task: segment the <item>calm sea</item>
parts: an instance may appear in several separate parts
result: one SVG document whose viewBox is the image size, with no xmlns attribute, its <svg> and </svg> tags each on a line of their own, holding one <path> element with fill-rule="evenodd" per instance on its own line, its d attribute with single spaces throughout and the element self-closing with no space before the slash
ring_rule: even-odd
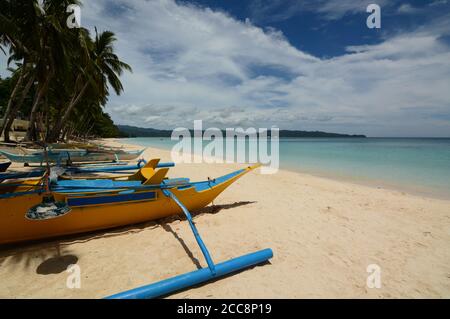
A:
<svg viewBox="0 0 450 319">
<path fill-rule="evenodd" d="M 279 145 L 280 155 L 280 168 L 334 178 L 338 178 L 383 187 L 402 189 L 426 195 L 431 195 L 439 197 L 450 198 L 450 139 L 412 138 L 282 138 Z M 124 143 L 129 143 L 166 149 L 170 149 L 177 143 L 169 138 L 133 138 L 129 139 L 122 139 Z M 205 141 L 204 145 L 210 142 Z"/>
</svg>

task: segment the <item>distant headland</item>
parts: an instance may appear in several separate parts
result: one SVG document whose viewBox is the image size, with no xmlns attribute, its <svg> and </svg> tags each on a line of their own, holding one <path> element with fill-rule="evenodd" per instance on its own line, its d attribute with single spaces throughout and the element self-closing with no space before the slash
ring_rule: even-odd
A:
<svg viewBox="0 0 450 319">
<path fill-rule="evenodd" d="M 319 131 L 311 131 L 289 130 L 279 130 L 279 137 L 284 138 L 317 138 L 315 137 L 324 138 L 366 138 L 366 136 L 361 134 L 353 135 L 347 134 L 331 133 Z M 162 130 L 150 128 L 143 128 L 134 126 L 124 125 L 116 125 L 119 130 L 120 137 L 171 137 L 172 131 L 170 130 Z"/>
</svg>

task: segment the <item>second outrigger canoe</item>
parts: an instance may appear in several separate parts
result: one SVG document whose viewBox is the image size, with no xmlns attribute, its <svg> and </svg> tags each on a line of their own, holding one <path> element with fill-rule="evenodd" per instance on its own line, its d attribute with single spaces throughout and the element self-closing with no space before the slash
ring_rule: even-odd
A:
<svg viewBox="0 0 450 319">
<path fill-rule="evenodd" d="M 41 164 L 41 165 L 47 161 L 51 163 L 61 163 L 66 161 L 75 162 L 103 162 L 114 161 L 133 160 L 142 155 L 145 149 L 134 151 L 99 151 L 77 150 L 48 150 L 47 157 L 43 151 L 38 151 L 29 153 L 21 154 L 14 153 L 3 150 L 0 150 L 0 154 L 7 158 L 12 162 L 32 164 L 30 163 Z"/>
<path fill-rule="evenodd" d="M 34 180 L 17 182 L 9 181 L 10 187 L 0 187 L 0 244 L 19 242 L 85 232 L 144 222 L 182 213 L 181 207 L 168 197 L 168 189 L 188 210 L 197 210 L 204 207 L 210 203 L 223 191 L 240 177 L 254 169 L 260 165 L 250 166 L 218 178 L 197 182 L 191 182 L 185 178 L 169 179 L 165 177 L 170 168 L 163 168 L 157 169 L 158 160 L 152 160 L 145 166 L 125 180 L 104 179 L 68 180 L 60 180 L 50 185 L 49 191 L 57 202 L 64 203 L 70 208 L 70 212 L 57 218 L 41 220 L 30 219 L 26 216 L 30 209 L 43 202 L 44 190 L 38 187 L 39 183 Z"/>
</svg>

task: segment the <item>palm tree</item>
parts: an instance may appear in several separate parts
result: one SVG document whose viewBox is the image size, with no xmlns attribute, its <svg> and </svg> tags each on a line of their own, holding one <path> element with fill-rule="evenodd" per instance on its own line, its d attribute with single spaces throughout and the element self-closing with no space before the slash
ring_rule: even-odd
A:
<svg viewBox="0 0 450 319">
<path fill-rule="evenodd" d="M 0 130 L 0 136 L 8 125 L 8 119 L 15 116 L 15 110 L 18 108 L 13 106 L 14 102 L 25 79 L 29 74 L 30 70 L 27 57 L 29 51 L 24 40 L 24 28 L 29 27 L 33 19 L 34 6 L 32 2 L 27 2 L 7 0 L 0 2 L 0 47 L 3 53 L 7 54 L 3 47 L 9 47 L 9 51 L 10 55 L 8 59 L 8 66 L 13 61 L 23 61 L 15 72 L 13 78 L 16 79 L 14 88 L 10 96 L 4 115 Z M 24 88 L 29 88 L 28 83 Z"/>
<path fill-rule="evenodd" d="M 114 52 L 113 44 L 116 40 L 113 32 L 107 31 L 103 32 L 99 35 L 96 29 L 96 35 L 90 56 L 91 60 L 87 62 L 84 69 L 80 73 L 75 82 L 75 88 L 79 87 L 79 91 L 74 95 L 66 109 L 63 116 L 57 122 L 53 129 L 50 140 L 55 141 L 59 138 L 63 124 L 67 121 L 73 109 L 85 94 L 89 87 L 92 87 L 97 93 L 99 99 L 105 99 L 109 94 L 108 84 L 112 87 L 117 95 L 120 95 L 123 90 L 123 86 L 119 78 L 125 70 L 132 72 L 131 67 L 127 64 L 119 59 Z"/>
<path fill-rule="evenodd" d="M 22 90 L 20 98 L 18 100 L 10 110 L 9 114 L 5 114 L 4 121 L 2 124 L 2 128 L 4 136 L 4 141 L 6 142 L 10 142 L 10 140 L 9 133 L 16 117 L 17 113 L 22 106 L 31 88 L 35 78 L 34 75 L 29 75 L 28 79 L 26 84 Z"/>
<path fill-rule="evenodd" d="M 116 40 L 114 34 L 108 31 L 98 34 L 92 39 L 86 29 L 81 28 L 69 29 L 66 25 L 66 7 L 70 4 L 79 4 L 79 0 L 43 0 L 41 5 L 35 0 L 20 1 L 14 0 L 0 0 L 0 51 L 8 55 L 8 65 L 13 62 L 16 66 L 13 75 L 13 85 L 0 128 L 0 134 L 4 131 L 5 139 L 9 140 L 9 131 L 14 120 L 19 112 L 29 114 L 29 127 L 26 140 L 34 140 L 38 139 L 36 126 L 38 119 L 45 119 L 46 140 L 57 141 L 63 131 L 67 133 L 67 126 L 78 127 L 77 118 L 72 116 L 76 108 L 81 115 L 84 109 L 95 108 L 97 117 L 105 116 L 101 108 L 106 104 L 110 87 L 119 95 L 124 90 L 119 77 L 125 70 L 131 71 L 131 67 L 120 60 L 114 52 L 113 44 Z M 92 122 L 94 115 L 90 115 L 88 120 Z M 110 123 L 109 117 L 104 123 Z"/>
<path fill-rule="evenodd" d="M 52 81 L 64 80 L 66 74 L 71 72 L 71 56 L 74 48 L 83 50 L 83 47 L 76 42 L 78 33 L 82 33 L 85 31 L 72 30 L 66 27 L 65 15 L 61 14 L 69 4 L 77 4 L 78 0 L 66 0 L 62 1 L 54 0 L 45 0 L 42 7 L 36 5 L 35 9 L 37 24 L 32 37 L 35 67 L 36 77 L 38 81 L 35 97 L 30 115 L 29 125 L 26 140 L 36 140 L 36 130 L 35 123 L 37 114 L 42 101 L 47 92 Z"/>
<path fill-rule="evenodd" d="M 37 89 L 34 97 L 32 110 L 30 114 L 30 124 L 27 138 L 32 139 L 34 135 L 34 124 L 36 114 L 56 69 L 61 70 L 64 66 L 65 54 L 64 50 L 65 40 L 64 16 L 60 14 L 65 11 L 66 6 L 71 3 L 79 3 L 75 0 L 45 0 L 41 6 L 36 0 L 26 1 L 16 1 L 8 0 L 1 3 L 0 26 L 0 44 L 9 47 L 9 55 L 8 64 L 16 60 L 21 66 L 17 81 L 6 110 L 1 130 L 8 130 L 8 123 L 12 123 L 23 99 L 19 98 L 19 103 L 13 106 L 17 94 L 22 87 L 22 81 L 28 81 L 23 88 L 22 96 L 26 96 L 35 80 Z"/>
</svg>

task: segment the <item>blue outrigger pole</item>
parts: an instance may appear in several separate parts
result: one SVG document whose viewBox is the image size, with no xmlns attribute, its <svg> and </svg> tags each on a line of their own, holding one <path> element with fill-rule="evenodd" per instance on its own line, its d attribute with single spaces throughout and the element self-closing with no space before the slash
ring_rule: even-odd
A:
<svg viewBox="0 0 450 319">
<path fill-rule="evenodd" d="M 274 256 L 271 249 L 266 249 L 238 257 L 218 264 L 214 264 L 209 252 L 194 224 L 190 212 L 181 202 L 169 189 L 162 189 L 164 195 L 172 199 L 183 211 L 187 219 L 195 237 L 209 267 L 204 268 L 147 285 L 106 297 L 106 299 L 149 299 L 164 296 L 174 292 L 206 282 L 256 265 L 265 262 Z"/>
<path fill-rule="evenodd" d="M 117 165 L 98 167 L 69 167 L 65 169 L 68 171 L 74 173 L 95 173 L 108 172 L 113 173 L 126 171 L 135 170 L 142 168 L 142 163 L 146 164 L 146 161 L 140 161 L 135 165 Z M 176 163 L 170 162 L 158 163 L 156 167 L 161 168 L 174 167 Z"/>
</svg>

